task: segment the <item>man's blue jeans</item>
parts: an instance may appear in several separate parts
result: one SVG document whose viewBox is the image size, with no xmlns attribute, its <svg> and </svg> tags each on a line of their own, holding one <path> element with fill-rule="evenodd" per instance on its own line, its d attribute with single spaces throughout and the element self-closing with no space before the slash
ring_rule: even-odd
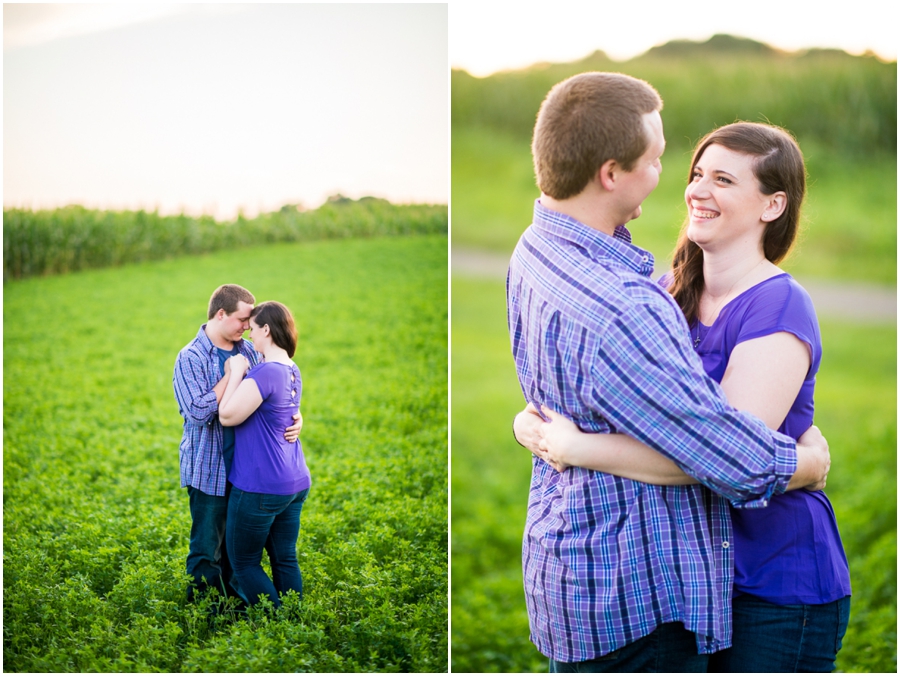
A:
<svg viewBox="0 0 900 676">
<path fill-rule="evenodd" d="M 193 487 L 187 488 L 192 519 L 189 550 L 186 566 L 187 573 L 195 580 L 188 590 L 189 602 L 210 587 L 216 587 L 222 595 L 232 596 L 236 595 L 230 584 L 232 573 L 224 541 L 225 535 L 228 498 L 230 484 L 226 484 L 226 496 L 216 496 L 207 494 Z"/>
<path fill-rule="evenodd" d="M 842 645 L 842 640 L 848 625 L 850 609 L 850 596 L 824 605 L 776 605 L 748 595 L 735 597 L 733 605 L 733 647 L 710 656 L 709 671 L 718 673 L 829 672 L 834 670 L 836 657 Z"/>
<path fill-rule="evenodd" d="M 563 663 L 550 659 L 550 673 L 592 673 L 609 672 L 624 673 L 647 672 L 668 672 L 681 673 L 706 672 L 709 656 L 697 654 L 696 635 L 685 629 L 683 624 L 679 622 L 662 624 L 649 634 L 609 654 L 587 661 L 572 663 Z"/>
<path fill-rule="evenodd" d="M 281 605 L 278 595 L 294 589 L 302 598 L 302 577 L 298 565 L 296 547 L 303 504 L 307 497 L 309 489 L 287 496 L 246 492 L 236 487 L 232 487 L 228 504 L 226 539 L 230 562 L 233 567 L 239 592 L 245 601 L 251 604 L 257 603 L 260 594 L 266 595 L 276 607 Z M 274 579 L 268 577 L 260 564 L 264 547 L 268 554 Z"/>
</svg>

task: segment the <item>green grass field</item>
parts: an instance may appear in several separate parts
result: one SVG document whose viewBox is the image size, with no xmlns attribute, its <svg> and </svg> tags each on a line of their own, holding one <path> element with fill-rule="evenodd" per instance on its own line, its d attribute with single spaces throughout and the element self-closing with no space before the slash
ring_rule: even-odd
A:
<svg viewBox="0 0 900 676">
<path fill-rule="evenodd" d="M 7 283 L 4 288 L 4 526 L 3 595 L 4 666 L 6 671 L 207 671 L 411 671 L 438 672 L 447 670 L 447 236 L 433 235 L 275 245 Z M 304 601 L 290 596 L 274 618 L 253 608 L 247 619 L 208 621 L 203 607 L 185 605 L 185 566 L 190 524 L 186 493 L 179 483 L 178 450 L 182 423 L 171 387 L 175 356 L 203 324 L 211 291 L 225 281 L 245 285 L 259 300 L 280 300 L 293 310 L 300 333 L 296 361 L 303 375 L 304 448 L 314 483 L 303 513 L 298 548 L 305 586 Z"/>
<path fill-rule="evenodd" d="M 524 406 L 511 356 L 505 317 L 505 290 L 502 281 L 473 280 L 454 276 L 451 287 L 452 489 L 452 670 L 467 672 L 547 671 L 547 661 L 530 645 L 521 576 L 521 543 L 531 470 L 530 454 L 515 443 L 511 431 L 512 418 Z M 830 321 L 821 324 L 825 354 L 818 380 L 816 421 L 829 440 L 833 462 L 827 491 L 833 503 L 850 564 L 853 593 L 852 619 L 838 661 L 838 670 L 861 672 L 894 672 L 896 668 L 896 328 L 892 326 L 856 326 Z"/>
</svg>

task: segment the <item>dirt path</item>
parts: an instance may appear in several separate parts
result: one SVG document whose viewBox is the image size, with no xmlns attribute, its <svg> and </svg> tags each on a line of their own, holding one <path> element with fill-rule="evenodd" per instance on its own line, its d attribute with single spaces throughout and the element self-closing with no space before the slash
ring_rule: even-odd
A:
<svg viewBox="0 0 900 676">
<path fill-rule="evenodd" d="M 897 323 L 897 291 L 895 287 L 859 283 L 839 282 L 798 278 L 813 300 L 817 313 L 822 318 L 842 318 L 868 323 Z M 505 280 L 509 258 L 495 253 L 457 247 L 451 249 L 451 271 L 453 275 Z"/>
</svg>

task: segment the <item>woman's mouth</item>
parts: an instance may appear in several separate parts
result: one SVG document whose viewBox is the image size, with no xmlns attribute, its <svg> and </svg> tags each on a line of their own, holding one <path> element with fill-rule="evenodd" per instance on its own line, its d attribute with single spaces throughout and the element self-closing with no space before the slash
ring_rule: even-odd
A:
<svg viewBox="0 0 900 676">
<path fill-rule="evenodd" d="M 695 207 L 691 207 L 691 217 L 696 220 L 710 220 L 718 217 L 720 214 L 717 212 L 705 209 Z"/>
</svg>

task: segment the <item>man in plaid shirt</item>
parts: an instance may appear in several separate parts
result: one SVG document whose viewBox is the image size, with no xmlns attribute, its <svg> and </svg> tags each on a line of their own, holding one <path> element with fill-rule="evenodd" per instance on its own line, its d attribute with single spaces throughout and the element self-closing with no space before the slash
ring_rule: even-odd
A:
<svg viewBox="0 0 900 676">
<path fill-rule="evenodd" d="M 259 357 L 251 342 L 243 339 L 243 333 L 249 329 L 249 316 L 256 300 L 251 293 L 239 285 L 227 284 L 216 289 L 209 302 L 207 323 L 201 326 L 195 338 L 179 352 L 174 369 L 173 386 L 180 413 L 184 419 L 183 436 L 180 446 L 180 470 L 182 487 L 187 487 L 192 521 L 187 573 L 194 579 L 187 593 L 190 601 L 210 587 L 215 587 L 224 595 L 239 597 L 231 585 L 232 572 L 227 557 L 224 539 L 228 497 L 231 486 L 227 479 L 234 453 L 234 430 L 221 425 L 218 418 L 218 405 L 228 383 L 228 358 L 241 353 L 252 366 L 258 363 Z M 294 417 L 297 422 L 285 431 L 285 438 L 291 442 L 297 439 L 302 423 L 299 411 Z"/>
<path fill-rule="evenodd" d="M 551 671 L 706 671 L 707 655 L 730 645 L 732 559 L 727 499 L 739 507 L 764 507 L 771 495 L 821 481 L 828 469 L 827 444 L 815 428 L 797 443 L 729 405 L 717 384 L 707 377 L 691 345 L 685 320 L 673 298 L 651 279 L 653 256 L 634 245 L 624 224 L 640 215 L 641 203 L 658 184 L 664 143 L 659 94 L 649 84 L 618 73 L 583 73 L 555 86 L 544 101 L 536 124 L 532 149 L 541 198 L 535 203 L 533 224 L 523 234 L 512 257 L 507 282 L 508 324 L 520 385 L 527 402 L 559 411 L 587 432 L 624 432 L 672 459 L 703 485 L 654 486 L 576 467 L 560 473 L 535 456 L 523 546 L 523 573 L 533 643 L 550 659 Z"/>
</svg>

